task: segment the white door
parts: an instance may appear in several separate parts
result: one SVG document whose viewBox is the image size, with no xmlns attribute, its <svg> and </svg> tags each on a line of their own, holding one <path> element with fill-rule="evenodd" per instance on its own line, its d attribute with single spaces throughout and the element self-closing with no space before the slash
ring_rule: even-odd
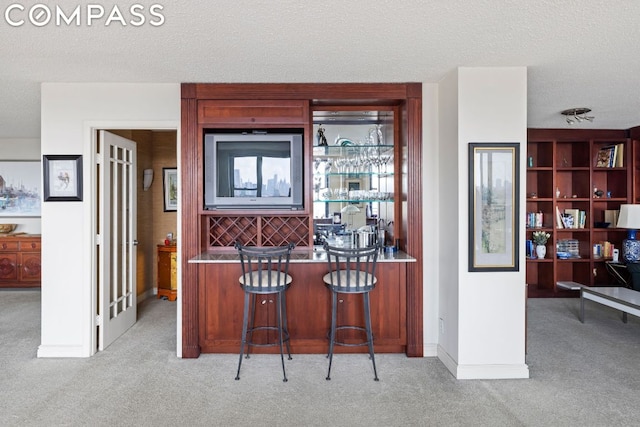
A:
<svg viewBox="0 0 640 427">
<path fill-rule="evenodd" d="M 97 171 L 99 193 L 97 213 L 98 234 L 96 251 L 98 260 L 98 350 L 102 351 L 127 330 L 136 322 L 136 220 L 136 146 L 134 142 L 105 131 L 100 131 Z"/>
</svg>

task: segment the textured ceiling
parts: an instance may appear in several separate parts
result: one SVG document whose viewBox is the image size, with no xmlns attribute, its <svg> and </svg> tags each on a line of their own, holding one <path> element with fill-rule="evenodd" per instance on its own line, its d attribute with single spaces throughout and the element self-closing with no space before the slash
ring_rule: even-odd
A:
<svg viewBox="0 0 640 427">
<path fill-rule="evenodd" d="M 120 8 L 126 21 L 133 19 L 128 8 L 134 3 L 163 5 L 164 24 L 156 27 L 147 23 L 152 18 L 145 9 L 147 21 L 143 26 L 122 25 L 116 21 L 105 27 L 105 17 L 86 25 L 86 2 L 62 0 L 51 2 L 25 1 L 3 3 L 25 5 L 26 12 L 12 11 L 12 19 L 27 18 L 21 27 L 8 26 L 5 16 L 6 4 L 0 7 L 0 138 L 36 138 L 40 136 L 40 82 L 414 82 L 436 83 L 458 66 L 528 66 L 528 127 L 568 128 L 559 111 L 574 107 L 591 107 L 594 123 L 582 123 L 573 127 L 623 129 L 640 125 L 640 2 L 633 0 L 604 1 L 592 0 L 542 0 L 529 2 L 506 0 L 333 0 L 306 2 L 295 0 L 265 1 L 238 0 L 232 1 L 193 0 L 87 2 L 104 6 L 109 13 L 114 4 Z M 81 3 L 81 25 L 36 26 L 28 22 L 28 9 L 36 3 L 47 3 L 54 11 L 56 6 L 68 14 Z"/>
</svg>

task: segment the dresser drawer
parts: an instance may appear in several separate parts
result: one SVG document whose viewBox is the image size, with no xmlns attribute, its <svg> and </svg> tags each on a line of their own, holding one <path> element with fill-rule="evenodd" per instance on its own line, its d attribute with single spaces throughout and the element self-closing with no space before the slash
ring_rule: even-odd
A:
<svg viewBox="0 0 640 427">
<path fill-rule="evenodd" d="M 10 251 L 15 252 L 19 250 L 20 246 L 20 242 L 16 241 L 4 241 L 0 239 L 0 251 Z"/>
<path fill-rule="evenodd" d="M 25 252 L 40 251 L 41 249 L 41 241 L 39 240 L 34 240 L 32 241 L 21 241 L 20 244 L 20 251 Z"/>
</svg>

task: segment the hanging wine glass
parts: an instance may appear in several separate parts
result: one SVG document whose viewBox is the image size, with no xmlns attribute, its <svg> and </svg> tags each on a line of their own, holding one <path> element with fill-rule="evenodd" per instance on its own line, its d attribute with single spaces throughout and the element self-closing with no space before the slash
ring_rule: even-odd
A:
<svg viewBox="0 0 640 427">
<path fill-rule="evenodd" d="M 387 166 L 389 162 L 393 159 L 393 155 L 386 153 L 387 154 L 383 154 L 380 156 L 380 160 L 382 164 L 384 167 L 384 173 L 388 173 L 388 169 Z"/>
<path fill-rule="evenodd" d="M 382 125 L 378 124 L 377 126 L 376 124 L 376 134 L 377 144 L 380 145 L 384 145 L 384 137 L 382 129 Z"/>
</svg>

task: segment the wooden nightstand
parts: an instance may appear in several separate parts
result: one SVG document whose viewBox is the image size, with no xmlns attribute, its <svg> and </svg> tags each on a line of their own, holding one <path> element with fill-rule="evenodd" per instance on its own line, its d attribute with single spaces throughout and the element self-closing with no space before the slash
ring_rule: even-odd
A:
<svg viewBox="0 0 640 427">
<path fill-rule="evenodd" d="M 160 298 L 164 296 L 168 298 L 169 301 L 175 301 L 177 297 L 177 249 L 175 245 L 157 245 L 158 263 L 158 276 L 157 287 L 158 285 L 157 297 Z"/>
</svg>

